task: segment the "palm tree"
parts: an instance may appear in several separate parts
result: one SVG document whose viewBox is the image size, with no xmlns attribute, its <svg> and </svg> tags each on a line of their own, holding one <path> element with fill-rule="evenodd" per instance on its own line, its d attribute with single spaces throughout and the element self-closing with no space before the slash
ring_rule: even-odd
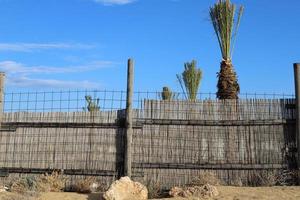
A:
<svg viewBox="0 0 300 200">
<path fill-rule="evenodd" d="M 240 23 L 240 20 L 243 13 L 244 7 L 242 6 L 239 7 L 238 11 L 236 11 L 236 5 L 232 4 L 229 0 L 219 0 L 214 6 L 210 8 L 210 15 L 211 19 L 215 32 L 217 36 L 223 59 L 221 63 L 220 71 L 221 72 L 217 73 L 218 81 L 217 87 L 218 89 L 217 94 L 217 98 L 222 99 L 238 99 L 238 95 L 240 91 L 240 88 L 238 83 L 237 76 L 232 64 L 232 54 L 235 40 Z"/>
<path fill-rule="evenodd" d="M 187 94 L 186 98 L 190 100 L 196 100 L 197 96 L 197 94 L 200 84 L 200 82 L 202 78 L 202 73 L 201 69 L 196 67 L 197 66 L 197 62 L 194 60 L 190 63 L 188 62 L 184 64 L 184 70 L 182 74 L 180 75 L 177 74 L 177 78 L 185 95 Z"/>
</svg>

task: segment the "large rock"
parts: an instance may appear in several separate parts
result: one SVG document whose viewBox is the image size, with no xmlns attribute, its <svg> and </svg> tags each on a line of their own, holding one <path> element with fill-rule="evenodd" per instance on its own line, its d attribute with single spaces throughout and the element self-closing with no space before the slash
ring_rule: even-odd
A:
<svg viewBox="0 0 300 200">
<path fill-rule="evenodd" d="M 219 193 L 216 187 L 209 184 L 205 184 L 204 186 L 198 186 L 181 188 L 179 187 L 174 187 L 169 191 L 169 195 L 172 197 L 185 197 L 183 198 L 192 197 L 196 197 L 205 198 L 214 197 L 219 195 Z"/>
<path fill-rule="evenodd" d="M 106 200 L 147 200 L 148 198 L 148 191 L 146 187 L 140 183 L 138 182 L 134 182 L 128 177 L 122 177 L 122 178 L 112 183 L 112 184 L 108 190 L 102 197 Z"/>
</svg>

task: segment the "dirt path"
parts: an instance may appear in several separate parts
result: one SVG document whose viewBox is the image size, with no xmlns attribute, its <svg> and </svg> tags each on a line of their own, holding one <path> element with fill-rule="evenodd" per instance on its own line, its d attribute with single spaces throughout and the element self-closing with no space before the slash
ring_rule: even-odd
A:
<svg viewBox="0 0 300 200">
<path fill-rule="evenodd" d="M 237 187 L 221 186 L 217 187 L 221 195 L 211 199 L 216 200 L 254 200 L 252 199 L 261 200 L 300 200 L 300 187 Z M 4 193 L 0 193 L 0 200 L 33 200 L 37 199 L 42 200 L 100 200 L 101 194 L 89 194 L 89 195 L 73 193 L 43 193 L 37 198 L 32 198 L 26 197 L 6 192 Z M 166 200 L 185 200 L 182 198 L 176 198 L 170 199 L 163 199 Z M 187 200 L 200 200 L 197 198 L 191 198 Z"/>
</svg>

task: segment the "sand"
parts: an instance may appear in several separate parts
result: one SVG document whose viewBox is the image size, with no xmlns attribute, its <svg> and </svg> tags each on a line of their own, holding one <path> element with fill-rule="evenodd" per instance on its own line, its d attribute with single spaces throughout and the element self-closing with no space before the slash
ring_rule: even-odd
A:
<svg viewBox="0 0 300 200">
<path fill-rule="evenodd" d="M 300 187 L 238 187 L 222 186 L 217 187 L 217 188 L 220 194 L 216 197 L 210 199 L 217 200 L 254 200 L 252 199 L 261 200 L 300 200 Z M 181 200 L 184 198 L 173 198 L 173 200 Z M 198 200 L 198 198 L 191 198 L 188 200 Z"/>
<path fill-rule="evenodd" d="M 220 195 L 211 199 L 216 200 L 254 200 L 252 199 L 261 200 L 300 200 L 300 187 L 238 187 L 220 186 L 216 188 L 218 188 Z M 6 192 L 4 193 L 0 193 L 0 200 L 32 200 L 36 199 L 43 200 L 100 200 L 101 194 L 92 194 L 84 195 L 86 194 L 68 193 L 42 193 L 38 198 L 34 197 L 26 197 Z M 183 200 L 183 198 L 171 198 L 173 199 L 168 198 L 163 200 Z M 198 198 L 191 198 L 187 200 L 198 200 Z"/>
</svg>

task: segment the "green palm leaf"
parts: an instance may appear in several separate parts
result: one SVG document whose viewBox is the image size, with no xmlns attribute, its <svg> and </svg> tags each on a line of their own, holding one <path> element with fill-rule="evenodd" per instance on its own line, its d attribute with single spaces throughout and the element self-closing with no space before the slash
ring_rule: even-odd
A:
<svg viewBox="0 0 300 200">
<path fill-rule="evenodd" d="M 210 16 L 213 26 L 215 33 L 216 33 L 221 52 L 222 56 L 224 60 L 231 60 L 234 47 L 234 43 L 236 38 L 238 29 L 240 24 L 240 20 L 243 13 L 244 7 L 240 5 L 238 12 L 236 12 L 236 6 L 229 1 L 231 0 L 219 0 L 215 5 L 210 8 Z"/>
</svg>

